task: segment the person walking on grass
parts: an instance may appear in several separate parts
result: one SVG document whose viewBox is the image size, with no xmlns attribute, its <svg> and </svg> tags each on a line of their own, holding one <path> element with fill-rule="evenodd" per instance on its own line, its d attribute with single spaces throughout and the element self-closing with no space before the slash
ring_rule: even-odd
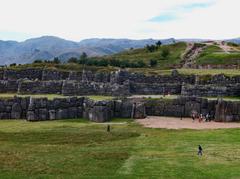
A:
<svg viewBox="0 0 240 179">
<path fill-rule="evenodd" d="M 110 132 L 110 125 L 108 123 L 107 128 L 107 132 Z"/>
<path fill-rule="evenodd" d="M 198 156 L 202 156 L 203 154 L 203 150 L 201 146 L 202 145 L 198 145 Z"/>
</svg>

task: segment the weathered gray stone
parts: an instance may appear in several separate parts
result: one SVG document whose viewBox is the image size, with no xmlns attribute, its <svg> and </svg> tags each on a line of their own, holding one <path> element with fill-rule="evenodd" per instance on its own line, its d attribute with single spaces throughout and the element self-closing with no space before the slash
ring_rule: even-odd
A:
<svg viewBox="0 0 240 179">
<path fill-rule="evenodd" d="M 28 111 L 27 114 L 27 121 L 36 121 L 39 119 L 36 119 L 35 114 L 35 112 L 33 111 Z"/>
<path fill-rule="evenodd" d="M 55 120 L 56 118 L 56 111 L 54 110 L 49 110 L 49 119 L 51 120 Z"/>
<path fill-rule="evenodd" d="M 68 109 L 60 109 L 56 111 L 56 119 L 67 119 L 69 115 L 68 114 Z"/>
<path fill-rule="evenodd" d="M 48 110 L 46 109 L 39 109 L 37 118 L 39 119 L 37 120 L 45 120 L 49 119 L 48 112 Z"/>
<path fill-rule="evenodd" d="M 20 103 L 14 103 L 12 107 L 11 115 L 11 119 L 20 119 L 21 118 L 22 110 Z"/>
<path fill-rule="evenodd" d="M 95 106 L 89 111 L 89 115 L 88 116 L 90 121 L 99 122 L 105 122 L 110 120 L 110 109 L 106 106 Z"/>
<path fill-rule="evenodd" d="M 134 110 L 133 113 L 133 118 L 136 119 L 141 119 L 146 118 L 146 113 L 145 104 L 143 103 L 135 103 L 133 109 Z"/>
</svg>

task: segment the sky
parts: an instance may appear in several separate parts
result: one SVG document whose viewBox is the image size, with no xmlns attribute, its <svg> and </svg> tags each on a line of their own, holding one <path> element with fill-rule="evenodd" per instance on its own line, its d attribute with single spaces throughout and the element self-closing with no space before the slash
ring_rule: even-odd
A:
<svg viewBox="0 0 240 179">
<path fill-rule="evenodd" d="M 240 5 L 240 0 L 0 0 L 0 40 L 12 40 L 23 41 L 27 39 L 46 35 L 57 36 L 65 39 L 77 41 L 89 38 L 121 38 L 140 39 L 153 38 L 157 39 L 170 38 L 192 38 L 223 39 L 240 37 L 240 22 L 239 24 L 240 13 L 239 9 Z"/>
</svg>

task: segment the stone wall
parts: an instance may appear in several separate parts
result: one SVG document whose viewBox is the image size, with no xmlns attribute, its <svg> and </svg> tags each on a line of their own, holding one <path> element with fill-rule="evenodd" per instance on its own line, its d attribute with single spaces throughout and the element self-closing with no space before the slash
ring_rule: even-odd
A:
<svg viewBox="0 0 240 179">
<path fill-rule="evenodd" d="M 38 79 L 40 80 L 42 79 L 42 75 L 43 71 L 42 69 L 27 69 L 15 70 L 11 70 L 7 69 L 9 70 L 3 70 L 3 74 L 1 80 L 14 80 L 25 79 L 34 80 Z"/>
<path fill-rule="evenodd" d="M 222 85 L 192 85 L 186 84 L 188 85 L 183 85 L 181 91 L 181 95 L 188 96 L 203 96 L 207 97 L 220 96 L 240 96 L 240 84 L 236 84 L 228 85 L 230 84 Z"/>
<path fill-rule="evenodd" d="M 191 97 L 181 97 L 181 98 L 170 100 L 166 100 L 162 99 L 156 100 L 152 99 L 150 100 L 148 99 L 145 104 L 146 108 L 146 114 L 152 116 L 161 116 L 186 117 L 190 117 L 192 112 L 203 113 L 201 114 L 206 115 L 208 113 L 211 115 L 212 119 L 213 119 L 218 122 L 229 122 L 240 121 L 240 102 L 233 101 L 213 100 L 208 100 L 203 98 Z"/>
<path fill-rule="evenodd" d="M 240 121 L 240 102 L 236 102 L 228 101 L 219 100 L 216 106 L 215 121 L 221 122 L 225 122 Z"/>
<path fill-rule="evenodd" d="M 73 97 L 71 98 L 56 98 L 52 100 L 48 100 L 47 98 L 42 98 L 38 99 L 36 98 L 32 98 L 29 100 L 29 104 L 26 119 L 29 121 L 53 120 L 58 119 L 66 119 L 81 118 L 83 113 L 83 106 L 84 98 L 79 98 Z"/>
<path fill-rule="evenodd" d="M 33 99 L 28 99 L 28 105 L 27 109 L 26 118 L 29 121 L 38 121 L 47 120 L 64 119 L 85 118 L 95 122 L 104 122 L 109 121 L 112 117 L 127 118 L 141 118 L 145 117 L 145 106 L 143 102 L 139 103 L 135 103 L 130 100 L 123 100 L 101 101 L 94 101 L 88 98 L 83 98 L 72 97 L 70 98 L 58 98 L 51 100 L 47 100 L 47 98 Z"/>
<path fill-rule="evenodd" d="M 83 117 L 96 122 L 104 122 L 109 120 L 114 117 L 119 117 L 130 118 L 135 116 L 135 113 L 132 114 L 133 104 L 125 100 L 101 101 L 94 101 L 84 97 L 77 98 L 77 97 L 60 98 L 56 98 L 52 100 L 48 100 L 47 98 L 33 98 L 27 97 L 25 98 L 15 97 L 11 99 L 0 99 L 0 119 L 26 119 L 29 121 L 39 121 L 61 119 L 68 119 L 81 118 Z"/>
<path fill-rule="evenodd" d="M 0 119 L 26 119 L 28 109 L 30 98 L 18 98 L 16 97 L 12 99 L 1 99 L 0 102 Z"/>
<path fill-rule="evenodd" d="M 215 121 L 224 122 L 240 121 L 240 102 L 234 102 L 218 100 L 208 100 L 203 98 L 191 97 L 183 97 L 175 99 L 123 99 L 108 101 L 94 101 L 88 98 L 82 97 L 56 98 L 52 100 L 48 100 L 47 98 L 28 98 L 30 97 L 23 98 L 15 97 L 11 99 L 0 99 L 0 119 L 26 119 L 29 121 L 37 121 L 61 119 L 68 119 L 81 118 L 83 117 L 95 122 L 105 122 L 111 120 L 111 118 L 145 118 L 147 115 L 152 116 L 161 116 L 184 117 L 190 117 L 192 112 L 202 113 L 204 115 L 209 113 Z"/>
<path fill-rule="evenodd" d="M 17 92 L 21 94 L 62 94 L 62 88 L 63 82 L 61 81 L 21 81 L 23 82 L 19 82 L 18 88 Z"/>
<path fill-rule="evenodd" d="M 150 83 L 152 84 L 144 83 L 135 83 L 131 82 L 130 87 L 130 93 L 133 94 L 147 95 L 162 94 L 169 94 L 167 93 L 174 94 L 181 94 L 181 87 L 182 85 L 178 83 Z"/>
<path fill-rule="evenodd" d="M 129 86 L 130 85 L 126 83 L 121 85 L 119 84 L 104 83 L 90 82 L 84 82 L 68 81 L 64 81 L 63 83 L 62 90 L 62 94 L 65 95 L 106 95 L 119 96 L 130 95 Z"/>
<path fill-rule="evenodd" d="M 174 99 L 161 99 L 157 100 L 153 99 L 148 99 L 146 102 L 146 111 L 147 115 L 154 116 L 163 116 L 186 117 L 190 117 L 193 111 L 199 113 L 205 114 L 209 113 L 213 115 L 214 117 L 215 111 L 215 105 L 216 101 L 208 101 L 207 99 L 194 97 L 180 97 L 182 98 Z"/>
<path fill-rule="evenodd" d="M 12 70 L 7 69 L 3 70 L 0 70 L 0 93 L 7 93 L 38 94 L 36 93 L 47 94 L 80 95 L 108 95 L 119 96 L 144 94 L 148 95 L 153 94 L 157 95 L 167 93 L 179 95 L 192 96 L 240 96 L 240 76 L 229 77 L 222 75 L 209 76 L 209 75 L 202 76 L 186 75 L 179 75 L 176 70 L 170 75 L 152 75 L 148 76 L 140 73 L 131 73 L 125 70 L 121 70 L 113 72 L 96 72 L 83 70 L 79 72 L 74 72 L 40 69 L 32 69 Z"/>
<path fill-rule="evenodd" d="M 18 81 L 12 81 L 4 80 L 0 80 L 0 93 L 16 93 L 18 90 Z"/>
</svg>

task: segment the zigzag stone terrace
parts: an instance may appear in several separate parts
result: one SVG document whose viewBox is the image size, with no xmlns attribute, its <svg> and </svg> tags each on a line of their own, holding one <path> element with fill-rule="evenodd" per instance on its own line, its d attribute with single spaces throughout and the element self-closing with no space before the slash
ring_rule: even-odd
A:
<svg viewBox="0 0 240 179">
<path fill-rule="evenodd" d="M 140 95 L 144 95 L 173 94 L 187 96 L 217 97 L 220 96 L 240 96 L 240 76 L 236 76 L 230 77 L 222 75 L 209 76 L 209 75 L 202 76 L 192 75 L 181 75 L 174 69 L 171 75 L 146 75 L 139 73 L 131 73 L 125 70 L 120 70 L 112 72 L 100 72 L 86 71 L 84 70 L 80 72 L 37 69 L 32 68 L 28 69 L 18 70 L 2 69 L 0 72 L 0 93 L 38 94 L 59 94 L 71 96 L 78 95 L 104 95 L 117 96 Z"/>
</svg>

